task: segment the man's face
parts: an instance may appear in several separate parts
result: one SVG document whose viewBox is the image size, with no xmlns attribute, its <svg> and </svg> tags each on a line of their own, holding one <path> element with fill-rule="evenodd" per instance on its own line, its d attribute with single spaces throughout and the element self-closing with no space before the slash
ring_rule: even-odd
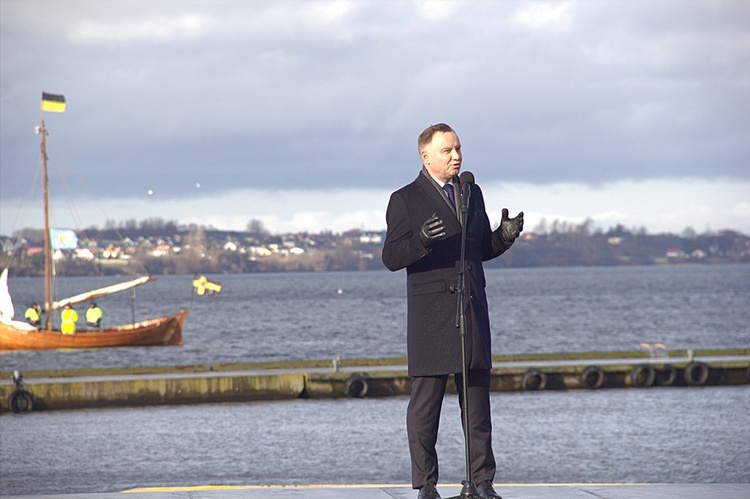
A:
<svg viewBox="0 0 750 499">
<path fill-rule="evenodd" d="M 422 160 L 429 173 L 435 178 L 443 182 L 446 182 L 455 176 L 459 174 L 460 170 L 462 157 L 461 152 L 461 145 L 457 135 L 453 132 L 443 133 L 439 132 L 434 134 L 430 143 L 426 145 L 424 149 L 421 153 Z"/>
</svg>

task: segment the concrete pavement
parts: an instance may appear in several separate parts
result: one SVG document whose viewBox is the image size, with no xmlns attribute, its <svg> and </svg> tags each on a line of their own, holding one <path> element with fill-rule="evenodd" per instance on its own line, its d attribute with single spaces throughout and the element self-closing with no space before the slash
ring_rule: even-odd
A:
<svg viewBox="0 0 750 499">
<path fill-rule="evenodd" d="M 215 486 L 142 488 L 115 493 L 72 494 L 33 496 L 41 499 L 239 499 L 413 499 L 418 495 L 409 485 L 383 484 L 362 484 L 358 485 L 253 486 Z M 496 484 L 495 489 L 505 499 L 590 499 L 594 498 L 609 499 L 703 499 L 710 498 L 733 499 L 750 499 L 750 484 L 603 484 L 591 483 L 587 484 Z M 438 490 L 444 499 L 460 496 L 460 484 L 438 485 Z M 3 496 L 9 499 L 30 496 Z"/>
</svg>

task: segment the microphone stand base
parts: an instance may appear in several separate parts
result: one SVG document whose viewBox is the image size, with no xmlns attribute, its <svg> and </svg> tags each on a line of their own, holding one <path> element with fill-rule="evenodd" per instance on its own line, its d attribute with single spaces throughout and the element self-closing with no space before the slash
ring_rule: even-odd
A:
<svg viewBox="0 0 750 499">
<path fill-rule="evenodd" d="M 447 499 L 478 499 L 480 496 L 475 484 L 471 481 L 464 480 L 462 483 L 463 487 L 459 495 Z"/>
</svg>

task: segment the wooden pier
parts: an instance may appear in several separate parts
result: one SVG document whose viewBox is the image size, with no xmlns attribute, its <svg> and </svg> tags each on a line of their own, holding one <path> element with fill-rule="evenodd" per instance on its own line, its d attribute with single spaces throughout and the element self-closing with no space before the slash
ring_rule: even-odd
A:
<svg viewBox="0 0 750 499">
<path fill-rule="evenodd" d="M 33 400 L 30 410 L 51 410 L 179 404 L 238 402 L 308 398 L 312 399 L 378 397 L 408 395 L 410 386 L 405 359 L 334 359 L 318 361 L 234 364 L 36 371 L 22 371 L 25 388 Z M 661 352 L 657 357 L 653 351 L 609 352 L 494 356 L 491 389 L 498 392 L 555 390 L 672 387 L 701 387 L 750 384 L 750 349 L 724 349 L 720 350 L 679 351 Z M 10 412 L 9 400 L 15 389 L 10 372 L 2 372 L 0 380 L 0 411 Z"/>
</svg>

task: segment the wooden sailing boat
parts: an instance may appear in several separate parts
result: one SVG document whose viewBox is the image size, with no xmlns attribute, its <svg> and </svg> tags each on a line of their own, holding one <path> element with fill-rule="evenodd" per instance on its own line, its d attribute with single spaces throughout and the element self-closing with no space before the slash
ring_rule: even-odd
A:
<svg viewBox="0 0 750 499">
<path fill-rule="evenodd" d="M 14 310 L 7 284 L 7 268 L 0 274 L 0 350 L 79 348 L 92 348 L 134 346 L 183 345 L 182 328 L 187 309 L 174 314 L 119 326 L 105 328 L 98 331 L 80 331 L 70 334 L 64 334 L 52 328 L 51 312 L 64 307 L 133 288 L 157 280 L 148 275 L 125 282 L 84 293 L 58 301 L 53 301 L 51 294 L 51 248 L 49 216 L 47 162 L 46 145 L 46 129 L 43 119 L 40 126 L 43 173 L 44 225 L 44 258 L 46 323 L 39 329 L 25 322 L 14 320 Z M 42 109 L 61 112 L 65 105 L 64 96 L 43 93 Z M 44 107 L 47 103 L 52 107 Z"/>
</svg>

